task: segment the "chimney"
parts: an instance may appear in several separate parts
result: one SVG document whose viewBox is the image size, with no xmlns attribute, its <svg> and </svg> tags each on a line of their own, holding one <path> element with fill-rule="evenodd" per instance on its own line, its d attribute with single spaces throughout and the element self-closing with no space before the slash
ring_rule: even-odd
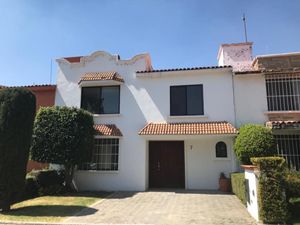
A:
<svg viewBox="0 0 300 225">
<path fill-rule="evenodd" d="M 244 71 L 253 70 L 252 63 L 252 42 L 245 42 L 243 43 L 222 44 L 219 49 L 218 56 L 218 65 L 221 66 L 232 66 L 234 72 L 235 71 Z"/>
</svg>

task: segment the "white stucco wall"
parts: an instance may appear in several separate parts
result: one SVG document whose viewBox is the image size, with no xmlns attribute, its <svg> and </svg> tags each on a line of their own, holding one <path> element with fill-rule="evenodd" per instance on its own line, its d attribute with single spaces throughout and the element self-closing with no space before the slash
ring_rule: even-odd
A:
<svg viewBox="0 0 300 225">
<path fill-rule="evenodd" d="M 61 105 L 80 107 L 81 91 L 78 82 L 83 74 L 87 72 L 117 71 L 125 80 L 120 89 L 120 115 L 98 115 L 94 117 L 95 124 L 115 124 L 121 131 L 123 135 L 119 144 L 119 171 L 115 172 L 91 171 L 76 171 L 75 180 L 80 190 L 134 190 L 139 191 L 147 189 L 148 176 L 147 139 L 138 135 L 139 130 L 143 128 L 148 122 L 181 122 L 188 121 L 192 122 L 209 121 L 227 121 L 234 124 L 233 89 L 232 74 L 230 69 L 195 70 L 191 71 L 180 71 L 143 74 L 137 77 L 135 71 L 146 70 L 149 65 L 149 55 L 141 55 L 129 60 L 118 60 L 106 52 L 97 52 L 78 63 L 69 63 L 64 60 L 58 60 L 59 64 L 56 98 L 56 105 Z M 215 144 L 217 139 L 213 140 L 191 141 L 181 135 L 180 140 L 186 140 L 186 145 L 195 145 L 195 151 L 186 150 L 186 167 L 187 188 L 196 189 L 215 189 L 220 172 L 228 173 L 235 170 L 232 154 L 230 160 L 221 161 L 212 159 Z M 205 116 L 177 117 L 170 117 L 170 85 L 187 85 L 189 84 L 203 84 L 204 100 L 204 110 Z M 225 140 L 231 150 L 233 137 Z M 213 160 L 207 161 L 201 157 L 206 157 Z M 199 166 L 199 162 L 204 163 Z"/>
<path fill-rule="evenodd" d="M 220 173 L 222 172 L 228 177 L 230 177 L 230 173 L 237 170 L 235 158 L 233 151 L 233 137 L 212 137 L 204 137 L 199 140 L 189 140 L 185 141 L 185 159 L 186 189 L 194 189 L 217 190 L 219 187 L 219 181 Z M 228 158 L 215 158 L 215 144 L 220 141 L 224 141 L 227 146 L 227 150 Z"/>
<path fill-rule="evenodd" d="M 245 179 L 248 179 L 249 185 L 249 190 L 250 202 L 247 202 L 247 209 L 251 216 L 257 220 L 255 221 L 259 221 L 259 217 L 258 198 L 258 193 L 257 189 L 258 185 L 258 180 L 254 170 L 245 170 Z"/>
<path fill-rule="evenodd" d="M 251 123 L 260 124 L 264 124 L 268 119 L 264 113 L 267 112 L 267 103 L 266 90 L 265 79 L 263 75 L 259 74 L 258 75 L 252 74 L 246 75 L 234 75 L 234 91 L 236 114 L 236 126 L 239 127 L 244 124 Z"/>
</svg>

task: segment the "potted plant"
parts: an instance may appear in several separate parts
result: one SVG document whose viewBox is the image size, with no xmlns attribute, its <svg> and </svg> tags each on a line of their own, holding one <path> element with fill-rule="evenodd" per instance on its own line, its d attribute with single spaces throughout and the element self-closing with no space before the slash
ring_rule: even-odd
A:
<svg viewBox="0 0 300 225">
<path fill-rule="evenodd" d="M 230 192 L 230 179 L 226 177 L 226 175 L 222 172 L 221 174 L 220 172 L 219 183 L 219 190 L 223 192 Z"/>
</svg>

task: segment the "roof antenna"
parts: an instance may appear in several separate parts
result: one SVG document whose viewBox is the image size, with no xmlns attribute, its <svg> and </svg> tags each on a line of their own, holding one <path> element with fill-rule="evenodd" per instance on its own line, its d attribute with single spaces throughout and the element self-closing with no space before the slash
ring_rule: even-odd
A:
<svg viewBox="0 0 300 225">
<path fill-rule="evenodd" d="M 245 13 L 244 13 L 242 18 L 244 25 L 244 30 L 245 38 L 245 42 L 248 42 L 247 37 L 247 31 L 246 20 Z"/>
</svg>

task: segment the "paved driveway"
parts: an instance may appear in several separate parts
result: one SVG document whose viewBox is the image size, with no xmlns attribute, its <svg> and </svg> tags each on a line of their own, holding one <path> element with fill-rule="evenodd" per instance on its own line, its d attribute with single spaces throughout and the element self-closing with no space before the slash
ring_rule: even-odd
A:
<svg viewBox="0 0 300 225">
<path fill-rule="evenodd" d="M 91 215 L 83 210 L 80 215 L 77 215 L 67 220 L 68 223 L 84 223 L 117 224 L 135 224 L 182 225 L 189 224 L 187 225 L 198 224 L 208 225 L 215 224 L 230 225 L 234 224 L 241 225 L 252 225 L 256 223 L 248 213 L 246 209 L 234 195 L 230 195 L 210 192 L 174 191 L 150 191 L 146 192 L 118 192 L 111 195 L 107 198 L 94 206 L 98 211 Z"/>
</svg>

